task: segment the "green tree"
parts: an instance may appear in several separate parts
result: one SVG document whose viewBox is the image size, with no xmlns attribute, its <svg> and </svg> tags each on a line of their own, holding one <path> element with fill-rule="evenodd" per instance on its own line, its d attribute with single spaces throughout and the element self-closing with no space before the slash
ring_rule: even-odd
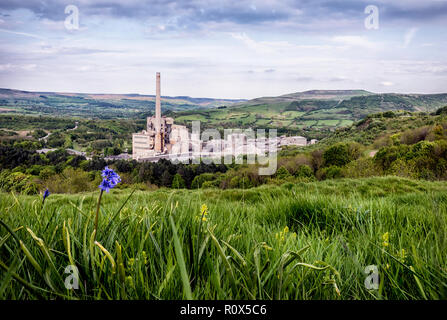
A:
<svg viewBox="0 0 447 320">
<path fill-rule="evenodd" d="M 161 178 L 161 185 L 167 187 L 171 187 L 172 181 L 172 176 L 169 172 L 168 170 L 165 170 L 162 175 Z"/>
<path fill-rule="evenodd" d="M 175 174 L 172 181 L 172 186 L 170 187 L 177 189 L 181 189 L 185 188 L 185 182 L 181 175 L 177 173 L 178 174 Z"/>
<path fill-rule="evenodd" d="M 300 165 L 298 169 L 295 174 L 297 177 L 304 178 L 309 178 L 314 177 L 314 174 L 311 168 L 307 165 Z"/>
<path fill-rule="evenodd" d="M 280 179 L 284 179 L 291 176 L 288 170 L 283 166 L 282 166 L 277 170 L 276 175 L 276 177 Z"/>
<path fill-rule="evenodd" d="M 336 166 L 341 167 L 347 164 L 351 161 L 348 145 L 344 143 L 338 143 L 328 148 L 323 154 L 324 165 L 325 167 Z"/>
<path fill-rule="evenodd" d="M 206 181 L 211 181 L 215 179 L 216 178 L 215 174 L 209 173 L 204 173 L 199 175 L 194 178 L 191 184 L 191 188 L 193 189 L 197 189 L 202 187 L 202 184 Z"/>
</svg>

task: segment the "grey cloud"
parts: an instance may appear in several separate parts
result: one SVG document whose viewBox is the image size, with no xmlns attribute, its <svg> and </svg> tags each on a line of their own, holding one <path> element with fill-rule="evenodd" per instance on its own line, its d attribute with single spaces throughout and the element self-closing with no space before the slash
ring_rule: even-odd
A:
<svg viewBox="0 0 447 320">
<path fill-rule="evenodd" d="M 399 6 L 393 5 L 386 6 L 382 12 L 381 12 L 383 19 L 400 20 L 422 21 L 426 21 L 440 18 L 447 17 L 447 1 L 428 1 L 428 3 L 421 2 L 421 5 L 414 7 L 406 5 Z"/>
<path fill-rule="evenodd" d="M 187 19 L 192 22 L 198 22 L 203 20 L 216 22 L 229 21 L 243 24 L 264 21 L 281 20 L 289 16 L 286 6 L 279 3 L 272 5 L 266 5 L 261 1 L 257 2 L 249 1 L 229 1 L 221 2 L 200 0 L 190 1 L 166 1 L 162 0 L 142 1 L 119 1 L 115 0 L 103 1 L 79 1 L 73 0 L 70 4 L 76 5 L 82 14 L 126 17 L 142 19 L 153 17 L 165 17 L 174 16 L 181 20 Z M 69 3 L 64 3 L 54 0 L 13 0 L 6 2 L 0 2 L 0 10 L 28 9 L 41 17 L 55 20 L 59 20 L 65 17 L 64 8 Z"/>
<path fill-rule="evenodd" d="M 224 1 L 208 0 L 176 1 L 169 0 L 133 1 L 103 0 L 74 0 L 69 3 L 78 6 L 81 15 L 98 15 L 108 17 L 116 17 L 134 19 L 145 21 L 157 19 L 168 22 L 168 30 L 180 29 L 185 30 L 216 28 L 223 25 L 227 27 L 232 25 L 240 27 L 249 26 L 261 28 L 283 28 L 295 31 L 300 30 L 311 31 L 323 28 L 332 31 L 351 28 L 355 26 L 363 27 L 364 9 L 367 5 L 374 4 L 379 7 L 381 21 L 387 24 L 399 23 L 403 20 L 431 21 L 435 18 L 447 17 L 447 1 L 414 1 L 396 0 L 392 2 L 381 0 L 374 1 L 366 0 L 302 0 L 298 1 L 288 0 L 276 1 L 228 0 Z M 11 0 L 0 2 L 0 10 L 5 14 L 11 10 L 22 8 L 32 11 L 39 17 L 59 21 L 65 19 L 64 7 L 69 4 L 55 0 Z"/>
</svg>

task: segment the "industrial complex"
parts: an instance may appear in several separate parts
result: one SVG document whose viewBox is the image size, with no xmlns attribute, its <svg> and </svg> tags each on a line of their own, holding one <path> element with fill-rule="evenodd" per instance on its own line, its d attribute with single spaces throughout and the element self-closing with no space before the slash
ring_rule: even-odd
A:
<svg viewBox="0 0 447 320">
<path fill-rule="evenodd" d="M 235 156 L 252 154 L 263 155 L 267 152 L 275 152 L 283 146 L 293 145 L 298 146 L 306 146 L 308 143 L 305 137 L 297 136 L 291 137 L 283 136 L 277 137 L 270 134 L 269 138 L 261 137 L 254 137 L 254 135 L 246 134 L 247 131 L 235 130 L 236 134 L 231 132 L 223 137 L 226 139 L 215 138 L 202 141 L 200 136 L 200 132 L 195 132 L 189 133 L 186 126 L 174 124 L 174 119 L 169 117 L 162 116 L 161 111 L 161 84 L 160 73 L 156 72 L 156 92 L 155 115 L 147 118 L 147 129 L 139 133 L 134 133 L 132 137 L 132 158 L 141 161 L 156 161 L 161 158 L 171 158 L 176 155 L 189 158 L 200 157 L 216 157 Z M 313 144 L 317 140 L 311 140 L 309 144 Z"/>
</svg>

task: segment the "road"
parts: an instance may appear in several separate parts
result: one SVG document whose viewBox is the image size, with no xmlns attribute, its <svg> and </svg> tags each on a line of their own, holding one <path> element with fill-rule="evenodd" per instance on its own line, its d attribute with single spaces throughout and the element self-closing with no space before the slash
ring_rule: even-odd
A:
<svg viewBox="0 0 447 320">
<path fill-rule="evenodd" d="M 37 139 L 40 141 L 44 140 L 46 143 L 49 137 L 52 133 L 50 132 L 45 136 L 44 137 Z M 65 130 L 67 131 L 72 131 L 77 129 L 78 127 L 78 121 L 75 122 L 75 127 L 70 129 Z"/>
</svg>

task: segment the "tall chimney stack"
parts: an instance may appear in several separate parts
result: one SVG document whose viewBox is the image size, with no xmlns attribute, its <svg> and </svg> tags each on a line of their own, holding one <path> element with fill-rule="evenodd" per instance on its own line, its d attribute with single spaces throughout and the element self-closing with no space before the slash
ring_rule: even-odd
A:
<svg viewBox="0 0 447 320">
<path fill-rule="evenodd" d="M 160 76 L 160 72 L 156 72 L 156 100 L 155 121 L 155 128 L 156 132 L 155 139 L 155 144 L 154 148 L 156 152 L 163 152 L 164 147 L 163 146 L 163 141 L 164 139 L 163 134 L 161 131 L 161 101 Z"/>
<path fill-rule="evenodd" d="M 156 75 L 156 108 L 155 112 L 156 122 L 156 131 L 159 132 L 161 131 L 161 97 L 160 78 L 160 72 L 157 72 Z"/>
</svg>

